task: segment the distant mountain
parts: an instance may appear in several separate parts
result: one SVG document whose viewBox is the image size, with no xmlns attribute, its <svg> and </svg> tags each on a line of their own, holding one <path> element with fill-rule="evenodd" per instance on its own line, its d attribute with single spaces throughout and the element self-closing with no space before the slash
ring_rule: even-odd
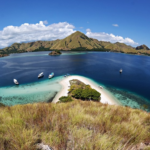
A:
<svg viewBox="0 0 150 150">
<path fill-rule="evenodd" d="M 89 38 L 84 34 L 78 31 L 74 33 L 64 39 L 61 40 L 57 43 L 52 46 L 51 49 L 56 49 L 69 50 L 79 48 L 93 49 L 96 48 L 94 49 L 98 48 L 102 48 L 102 46 L 97 42 L 93 39 L 91 38 Z"/>
<path fill-rule="evenodd" d="M 3 49 L 2 50 L 6 52 L 6 51 L 8 52 L 19 51 L 17 52 L 22 51 L 33 51 L 37 50 L 41 48 L 47 48 L 49 50 L 53 45 L 59 41 L 60 40 L 57 40 L 53 41 L 39 41 L 35 42 L 23 43 L 15 43 L 10 46 Z"/>
<path fill-rule="evenodd" d="M 106 50 L 108 49 L 114 51 L 118 51 L 123 52 L 136 50 L 133 47 L 129 46 L 128 46 L 125 44 L 117 42 L 118 43 L 113 44 L 109 42 L 101 41 L 99 41 L 95 39 L 87 37 L 86 35 L 78 31 L 74 33 L 64 39 L 61 40 L 57 43 L 52 46 L 51 49 L 57 49 L 68 50 L 82 48 L 89 50 L 96 49 L 102 49 Z"/>
<path fill-rule="evenodd" d="M 150 50 L 147 46 L 143 44 L 143 45 L 138 46 L 137 45 L 136 50 Z"/>
<path fill-rule="evenodd" d="M 3 54 L 16 53 L 30 51 L 36 51 L 55 50 L 92 50 L 109 51 L 126 53 L 137 54 L 150 54 L 149 48 L 145 45 L 142 45 L 135 48 L 125 44 L 117 42 L 118 43 L 112 43 L 104 41 L 99 41 L 96 39 L 90 38 L 88 37 L 84 34 L 78 31 L 76 31 L 76 32 L 65 38 L 61 40 L 47 41 L 40 41 L 25 43 L 15 43 L 10 46 L 0 50 L 0 53 Z"/>
</svg>

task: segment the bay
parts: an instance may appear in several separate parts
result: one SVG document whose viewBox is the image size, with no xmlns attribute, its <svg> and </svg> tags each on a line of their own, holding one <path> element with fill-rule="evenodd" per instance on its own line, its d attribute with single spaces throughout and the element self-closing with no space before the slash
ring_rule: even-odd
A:
<svg viewBox="0 0 150 150">
<path fill-rule="evenodd" d="M 43 102 L 51 101 L 52 99 L 61 88 L 58 82 L 62 79 L 64 75 L 68 73 L 72 75 L 80 75 L 88 78 L 94 81 L 98 85 L 102 85 L 110 92 L 124 105 L 129 106 L 135 108 L 140 108 L 146 105 L 148 111 L 150 108 L 150 91 L 149 93 L 150 85 L 150 57 L 146 56 L 132 55 L 119 53 L 107 52 L 63 52 L 63 54 L 59 56 L 49 56 L 47 51 L 45 52 L 33 52 L 17 54 L 12 54 L 8 57 L 0 58 L 0 102 L 9 105 L 23 104 L 37 102 Z M 49 80 L 47 77 L 51 72 L 55 72 L 55 77 Z M 20 85 L 16 87 L 13 82 L 14 77 L 19 81 Z M 44 72 L 44 77 L 40 79 L 36 78 L 40 72 Z M 123 72 L 121 75 L 118 71 L 123 68 Z"/>
</svg>

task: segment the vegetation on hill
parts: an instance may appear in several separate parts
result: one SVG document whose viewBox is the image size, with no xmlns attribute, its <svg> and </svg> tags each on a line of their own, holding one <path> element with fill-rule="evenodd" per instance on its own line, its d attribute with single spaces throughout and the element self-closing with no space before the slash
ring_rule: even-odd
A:
<svg viewBox="0 0 150 150">
<path fill-rule="evenodd" d="M 143 45 L 138 46 L 137 45 L 136 50 L 150 50 L 147 46 L 143 44 Z"/>
<path fill-rule="evenodd" d="M 102 48 L 101 45 L 97 44 L 99 43 L 94 42 L 94 40 L 90 38 L 89 38 L 85 35 L 82 33 L 78 31 L 74 33 L 62 40 L 61 40 L 56 44 L 52 46 L 52 49 L 59 49 L 68 50 L 75 49 L 81 47 L 88 49 L 98 48 Z"/>
<path fill-rule="evenodd" d="M 36 144 L 42 142 L 45 144 L 47 144 L 56 150 L 63 150 L 67 149 L 84 150 L 125 150 L 134 148 L 141 143 L 148 145 L 147 143 L 150 143 L 150 114 L 141 110 L 133 109 L 127 107 L 119 106 L 113 106 L 105 104 L 86 101 L 81 101 L 80 100 L 67 103 L 59 103 L 55 104 L 51 103 L 43 103 L 22 105 L 18 105 L 11 107 L 0 107 L 0 150 L 35 150 Z"/>
<path fill-rule="evenodd" d="M 73 99 L 69 96 L 63 96 L 59 98 L 59 102 L 64 102 L 62 103 L 69 102 L 73 101 Z"/>
<path fill-rule="evenodd" d="M 96 101 L 100 101 L 101 98 L 100 97 L 101 94 L 94 89 L 91 88 L 90 85 L 87 85 L 80 81 L 76 79 L 74 79 L 70 81 L 70 85 L 71 85 L 69 90 L 69 94 L 68 92 L 69 96 L 70 96 L 76 99 L 85 100 L 89 100 L 87 101 L 91 100 Z"/>
<path fill-rule="evenodd" d="M 10 46 L 0 50 L 0 54 L 5 54 L 16 53 L 34 51 L 40 51 L 59 50 L 87 50 L 108 51 L 125 53 L 134 54 L 143 54 L 150 55 L 150 53 L 149 49 L 146 45 L 142 45 L 135 48 L 125 44 L 117 42 L 118 43 L 112 43 L 103 41 L 99 41 L 96 39 L 90 38 L 88 37 L 84 34 L 78 31 L 61 40 L 47 41 L 41 41 L 25 43 L 15 43 Z"/>
<path fill-rule="evenodd" d="M 49 55 L 60 55 L 62 53 L 58 50 L 57 50 L 50 52 Z"/>
</svg>

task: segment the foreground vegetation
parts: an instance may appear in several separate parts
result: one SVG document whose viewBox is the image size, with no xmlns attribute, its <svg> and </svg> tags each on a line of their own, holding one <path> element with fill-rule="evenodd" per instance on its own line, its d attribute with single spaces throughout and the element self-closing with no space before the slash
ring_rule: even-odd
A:
<svg viewBox="0 0 150 150">
<path fill-rule="evenodd" d="M 0 107 L 0 150 L 36 150 L 35 145 L 41 141 L 45 144 L 47 144 L 57 150 L 72 150 L 70 149 L 79 150 L 124 150 L 133 148 L 136 145 L 142 142 L 150 142 L 150 114 L 141 110 L 133 109 L 127 107 L 117 106 L 112 106 L 96 102 L 75 100 L 73 102 L 65 103 L 59 103 L 55 104 L 51 103 L 41 103 L 35 104 L 19 105 L 11 107 Z"/>
</svg>

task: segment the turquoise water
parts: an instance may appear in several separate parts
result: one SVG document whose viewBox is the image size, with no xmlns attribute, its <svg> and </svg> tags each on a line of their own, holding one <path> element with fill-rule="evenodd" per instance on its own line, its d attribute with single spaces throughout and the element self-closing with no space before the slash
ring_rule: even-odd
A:
<svg viewBox="0 0 150 150">
<path fill-rule="evenodd" d="M 17 104 L 23 104 L 39 102 L 51 102 L 53 98 L 57 93 L 57 92 L 61 90 L 61 86 L 57 83 L 63 78 L 61 75 L 60 77 L 56 77 L 51 79 L 49 79 L 39 82 L 32 83 L 20 85 L 18 87 L 18 85 L 3 87 L 0 88 L 0 99 L 3 104 L 10 106 Z"/>
<path fill-rule="evenodd" d="M 0 58 L 3 59 L 9 59 L 14 58 L 27 57 L 31 57 L 46 56 L 50 56 L 48 54 L 52 51 L 47 51 L 47 53 L 39 52 L 36 53 L 34 52 L 20 53 L 10 54 L 10 56 Z M 89 52 L 75 52 L 67 53 L 69 52 L 64 52 L 60 55 L 82 55 L 87 53 L 91 53 Z"/>
<path fill-rule="evenodd" d="M 68 73 L 72 75 L 78 75 L 86 77 L 94 82 L 97 86 L 101 85 L 108 91 L 118 99 L 121 104 L 125 106 L 129 106 L 135 108 L 140 108 L 144 105 L 148 105 L 148 110 L 150 110 L 150 91 L 149 93 L 150 85 L 150 69 L 150 57 L 144 56 L 130 55 L 118 53 L 104 52 L 63 52 L 63 54 L 59 56 L 49 56 L 48 52 L 33 52 L 29 53 L 13 54 L 7 57 L 0 58 L 0 68 L 1 72 L 0 77 L 0 103 L 11 106 L 11 105 L 31 103 L 38 102 L 47 102 L 52 100 L 52 99 L 61 88 L 61 86 L 57 83 L 63 78 L 62 76 Z M 56 73 L 53 79 L 48 80 L 48 75 L 52 72 Z M 18 80 L 20 84 L 19 86 L 14 86 L 13 79 L 15 78 Z M 37 78 L 37 76 L 40 72 L 44 72 L 44 77 L 40 79 Z M 123 73 L 119 75 L 119 71 L 122 67 Z"/>
<path fill-rule="evenodd" d="M 150 107 L 149 109 L 150 104 L 149 100 L 146 98 L 136 93 L 129 91 L 126 89 L 120 89 L 116 87 L 106 86 L 105 87 L 106 91 L 107 90 L 117 98 L 121 104 L 121 105 L 126 106 L 133 107 L 131 108 L 143 109 L 149 111 L 150 111 Z"/>
<path fill-rule="evenodd" d="M 148 107 L 150 104 L 149 100 L 144 97 L 141 97 L 143 96 L 136 94 L 138 93 L 134 93 L 125 89 L 120 89 L 116 87 L 110 86 L 109 84 L 109 86 L 94 80 L 95 79 L 87 78 L 89 80 L 97 86 L 102 86 L 110 96 L 117 98 L 115 99 L 117 103 L 124 106 L 128 106 L 133 108 L 142 109 L 149 111 L 149 108 Z"/>
<path fill-rule="evenodd" d="M 57 77 L 50 79 L 43 80 L 39 82 L 30 83 L 17 86 L 18 85 L 3 87 L 0 88 L 0 99 L 3 104 L 10 106 L 18 104 L 23 104 L 41 102 L 51 102 L 52 100 L 55 96 L 61 89 L 62 88 L 60 84 L 59 83 L 64 77 L 62 76 L 58 76 L 60 77 Z M 88 78 L 84 76 L 81 76 L 86 78 L 97 86 L 101 85 L 107 91 L 109 95 L 113 95 L 118 101 L 121 105 L 128 106 L 135 108 L 141 108 L 141 107 L 143 104 L 142 99 L 144 98 L 134 93 L 128 91 L 124 91 L 120 89 L 118 89 L 114 87 L 108 87 L 105 85 L 90 78 Z"/>
</svg>

